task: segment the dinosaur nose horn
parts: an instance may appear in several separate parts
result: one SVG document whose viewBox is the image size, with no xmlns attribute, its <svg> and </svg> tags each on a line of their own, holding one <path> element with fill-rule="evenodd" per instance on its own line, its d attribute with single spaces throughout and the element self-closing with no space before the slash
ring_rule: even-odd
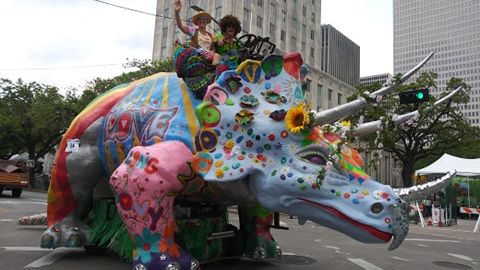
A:
<svg viewBox="0 0 480 270">
<path fill-rule="evenodd" d="M 391 251 L 399 247 L 407 236 L 409 228 L 408 215 L 408 204 L 400 199 L 398 203 L 391 206 L 391 210 L 393 214 L 393 222 L 392 227 L 393 235 L 393 239 L 388 249 L 390 251 Z"/>
<path fill-rule="evenodd" d="M 413 186 L 408 188 L 394 189 L 394 191 L 403 201 L 408 202 L 413 202 L 418 201 L 444 188 L 449 184 L 456 174 L 456 171 L 450 172 L 440 178 L 434 181 L 429 182 L 422 185 Z"/>
</svg>

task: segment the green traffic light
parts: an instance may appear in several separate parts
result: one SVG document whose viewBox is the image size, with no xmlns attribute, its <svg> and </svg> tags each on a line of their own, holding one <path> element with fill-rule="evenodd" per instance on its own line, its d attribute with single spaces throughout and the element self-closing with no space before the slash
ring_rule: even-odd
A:
<svg viewBox="0 0 480 270">
<path fill-rule="evenodd" d="M 422 92 L 418 92 L 416 95 L 417 99 L 422 100 L 424 98 L 424 94 Z"/>
</svg>

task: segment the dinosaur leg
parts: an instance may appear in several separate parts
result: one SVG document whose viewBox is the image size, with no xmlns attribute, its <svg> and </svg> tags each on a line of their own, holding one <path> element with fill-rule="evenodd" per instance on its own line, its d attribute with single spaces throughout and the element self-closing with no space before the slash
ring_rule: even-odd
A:
<svg viewBox="0 0 480 270">
<path fill-rule="evenodd" d="M 178 174 L 189 172 L 186 162 L 192 160 L 192 153 L 183 143 L 168 141 L 145 147 L 134 147 L 129 153 L 126 159 L 115 171 L 110 179 L 110 183 L 115 193 L 117 209 L 134 243 L 133 264 L 135 269 L 154 270 L 184 270 L 199 269 L 199 263 L 188 253 L 175 243 L 174 236 L 176 226 L 173 209 L 174 199 L 172 192 L 181 189 L 181 184 L 177 178 Z"/>
<path fill-rule="evenodd" d="M 243 208 L 239 207 L 240 228 L 244 235 L 245 239 L 245 254 L 257 260 L 265 260 L 271 258 L 277 258 L 281 256 L 281 250 L 279 246 L 273 238 L 270 232 L 270 226 L 272 223 L 273 217 L 273 213 L 260 206 L 254 206 L 249 208 Z"/>
<path fill-rule="evenodd" d="M 63 178 L 63 183 L 68 183 L 71 192 L 68 196 L 60 195 L 66 185 L 52 183 L 54 187 L 51 186 L 49 192 L 49 206 L 48 211 L 49 227 L 43 234 L 41 240 L 41 246 L 45 248 L 54 248 L 63 246 L 70 247 L 80 247 L 89 243 L 89 228 L 81 220 L 82 217 L 88 210 L 92 201 L 94 187 L 98 184 L 103 175 L 103 171 L 96 143 L 101 121 L 95 121 L 83 134 L 80 138 L 80 146 L 78 151 L 66 154 L 65 166 L 56 168 L 57 171 L 62 170 L 58 175 Z M 64 204 L 69 203 L 68 211 L 65 210 Z M 65 149 L 59 149 L 59 151 L 65 151 Z"/>
</svg>

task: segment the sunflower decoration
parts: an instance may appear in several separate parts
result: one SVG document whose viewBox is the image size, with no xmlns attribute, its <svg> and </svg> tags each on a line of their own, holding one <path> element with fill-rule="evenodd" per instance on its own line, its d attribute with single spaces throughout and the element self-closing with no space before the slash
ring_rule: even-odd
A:
<svg viewBox="0 0 480 270">
<path fill-rule="evenodd" d="M 308 112 L 305 104 L 299 103 L 288 111 L 285 118 L 285 123 L 288 130 L 293 133 L 298 133 L 302 131 L 309 131 L 313 124 L 313 114 Z"/>
</svg>

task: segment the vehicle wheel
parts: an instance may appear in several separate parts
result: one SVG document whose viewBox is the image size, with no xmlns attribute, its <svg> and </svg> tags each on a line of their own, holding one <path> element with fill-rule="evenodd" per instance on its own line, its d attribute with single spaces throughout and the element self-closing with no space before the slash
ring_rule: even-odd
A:
<svg viewBox="0 0 480 270">
<path fill-rule="evenodd" d="M 0 187 L 0 194 L 2 194 L 3 190 L 3 186 L 1 189 Z"/>
<path fill-rule="evenodd" d="M 16 189 L 12 189 L 12 197 L 16 198 L 20 197 L 21 193 L 22 193 L 22 189 L 20 188 L 14 188 Z"/>
</svg>

